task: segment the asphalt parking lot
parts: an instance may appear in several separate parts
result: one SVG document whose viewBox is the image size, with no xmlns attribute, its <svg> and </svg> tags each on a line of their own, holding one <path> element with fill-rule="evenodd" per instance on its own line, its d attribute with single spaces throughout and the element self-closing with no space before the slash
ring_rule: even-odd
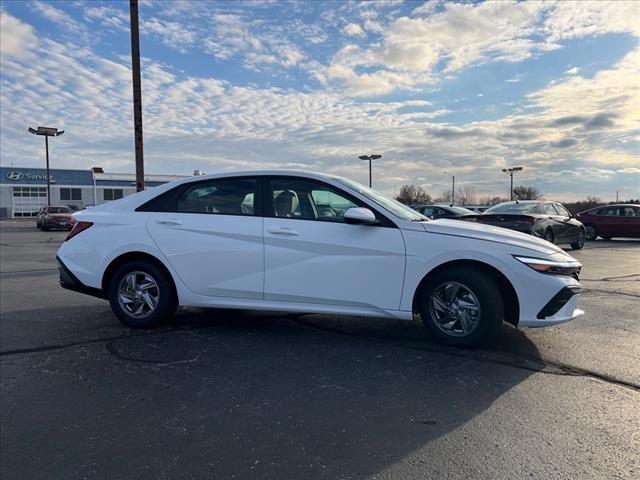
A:
<svg viewBox="0 0 640 480">
<path fill-rule="evenodd" d="M 640 478 L 640 241 L 595 241 L 574 255 L 583 263 L 581 307 L 587 312 L 580 320 L 549 329 L 519 330 L 505 326 L 496 340 L 485 349 L 469 351 L 435 345 L 418 323 L 358 318 L 210 310 L 181 310 L 171 326 L 145 331 L 129 330 L 117 321 L 106 302 L 59 288 L 54 253 L 67 232 L 39 232 L 32 222 L 0 221 L 0 360 L 0 476 L 5 479 L 50 478 L 235 478 L 285 479 L 446 478 Z"/>
</svg>

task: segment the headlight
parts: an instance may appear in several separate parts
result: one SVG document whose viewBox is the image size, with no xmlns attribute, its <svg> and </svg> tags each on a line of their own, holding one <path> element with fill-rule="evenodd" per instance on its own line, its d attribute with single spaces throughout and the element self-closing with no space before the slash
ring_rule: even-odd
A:
<svg viewBox="0 0 640 480">
<path fill-rule="evenodd" d="M 514 258 L 531 268 L 541 273 L 558 275 L 571 276 L 577 279 L 581 269 L 581 265 L 578 261 L 574 260 L 560 261 L 528 257 L 518 256 L 514 256 Z"/>
</svg>

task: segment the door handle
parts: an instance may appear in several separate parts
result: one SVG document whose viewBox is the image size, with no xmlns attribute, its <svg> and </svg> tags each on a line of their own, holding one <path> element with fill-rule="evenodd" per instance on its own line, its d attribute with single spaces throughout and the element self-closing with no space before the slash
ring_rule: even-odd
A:
<svg viewBox="0 0 640 480">
<path fill-rule="evenodd" d="M 170 219 L 168 220 L 157 220 L 156 223 L 163 225 L 174 226 L 183 225 L 181 224 L 183 223 L 176 220 Z"/>
<path fill-rule="evenodd" d="M 283 235 L 298 236 L 299 234 L 294 229 L 287 227 L 282 227 L 278 228 L 272 228 L 268 229 L 269 233 L 277 235 Z"/>
</svg>

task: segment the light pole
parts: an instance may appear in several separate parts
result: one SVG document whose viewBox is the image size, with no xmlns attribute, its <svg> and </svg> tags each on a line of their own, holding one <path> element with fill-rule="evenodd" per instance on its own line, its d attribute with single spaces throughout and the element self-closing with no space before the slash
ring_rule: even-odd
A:
<svg viewBox="0 0 640 480">
<path fill-rule="evenodd" d="M 138 192 L 144 190 L 144 170 L 143 147 L 143 136 L 142 115 L 141 92 L 140 55 L 139 34 L 138 7 L 138 0 L 130 0 L 130 18 L 131 40 L 132 73 L 133 95 L 134 132 L 135 150 L 136 189 Z"/>
<path fill-rule="evenodd" d="M 49 162 L 49 158 L 48 137 L 59 136 L 64 134 L 64 130 L 58 130 L 57 128 L 49 127 L 40 127 L 40 126 L 35 129 L 31 127 L 28 128 L 28 132 L 45 137 L 46 167 L 47 187 L 47 206 L 51 206 L 51 200 L 50 183 L 51 185 Z"/>
<path fill-rule="evenodd" d="M 372 155 L 364 155 L 357 157 L 361 160 L 364 160 L 369 162 L 369 187 L 372 187 L 372 165 L 371 161 L 374 160 L 380 159 L 383 155 L 374 154 Z"/>
<path fill-rule="evenodd" d="M 445 171 L 442 173 L 453 176 L 452 177 L 452 183 L 451 202 L 451 206 L 455 205 L 454 204 L 455 194 L 455 175 L 452 174 L 446 171 Z"/>
<path fill-rule="evenodd" d="M 518 166 L 516 167 L 512 167 L 504 169 L 502 169 L 502 172 L 507 173 L 510 175 L 510 200 L 513 200 L 513 176 L 514 172 L 523 170 L 523 166 Z"/>
</svg>

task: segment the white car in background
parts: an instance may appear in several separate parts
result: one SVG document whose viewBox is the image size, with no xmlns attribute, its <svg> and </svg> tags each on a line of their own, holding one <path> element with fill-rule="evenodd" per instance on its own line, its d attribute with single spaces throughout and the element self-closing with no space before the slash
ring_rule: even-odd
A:
<svg viewBox="0 0 640 480">
<path fill-rule="evenodd" d="M 463 346 L 476 345 L 488 339 L 504 321 L 523 327 L 544 327 L 568 321 L 584 313 L 577 308 L 580 263 L 556 246 L 544 240 L 502 228 L 449 220 L 431 221 L 410 208 L 358 183 L 337 176 L 287 171 L 255 171 L 230 174 L 209 175 L 180 180 L 74 214 L 77 223 L 57 253 L 62 287 L 108 299 L 116 316 L 130 327 L 153 327 L 169 319 L 178 306 L 234 308 L 370 316 L 411 320 L 417 312 L 426 326 L 440 341 Z"/>
</svg>

